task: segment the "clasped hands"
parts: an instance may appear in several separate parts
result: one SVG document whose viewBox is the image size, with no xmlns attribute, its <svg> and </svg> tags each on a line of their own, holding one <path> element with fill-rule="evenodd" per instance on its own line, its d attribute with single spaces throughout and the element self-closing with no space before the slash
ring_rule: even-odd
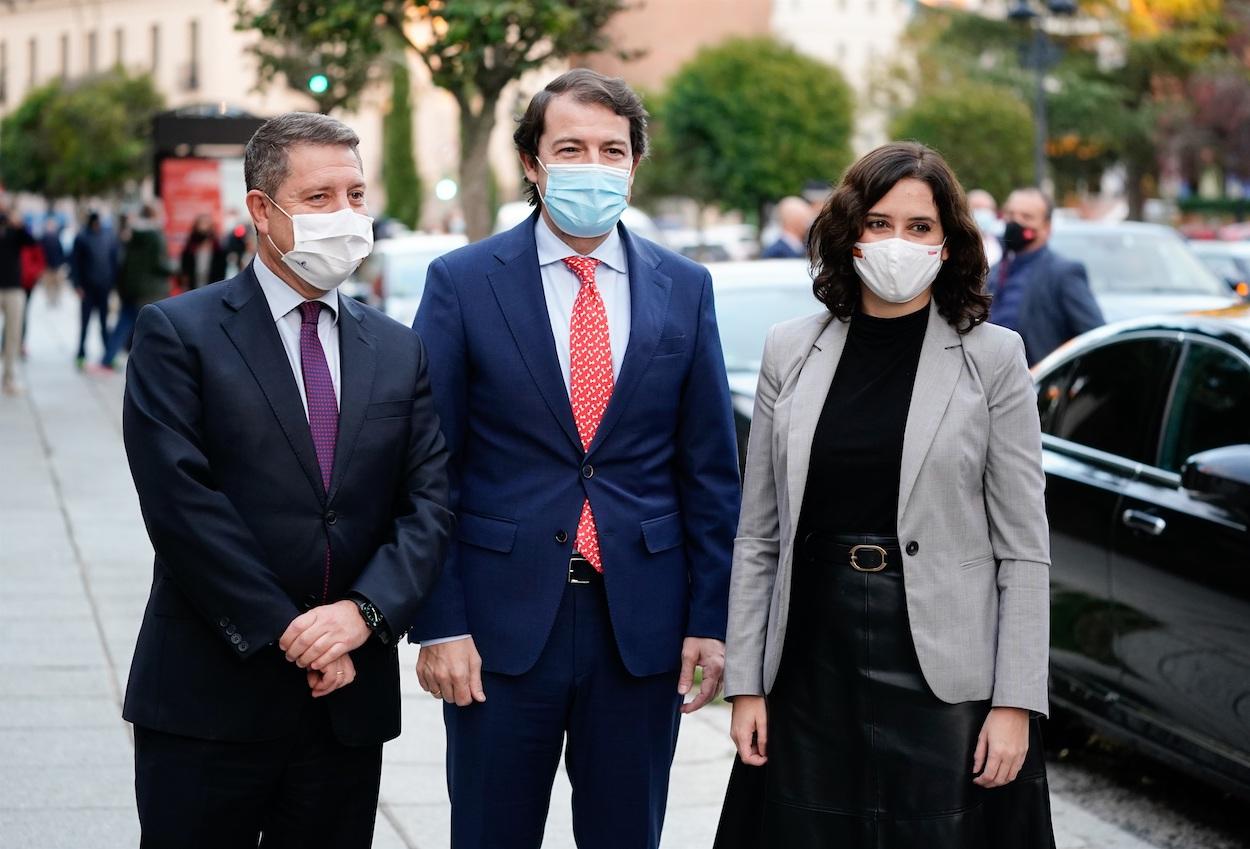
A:
<svg viewBox="0 0 1250 849">
<path fill-rule="evenodd" d="M 449 642 L 422 646 L 416 664 L 416 673 L 420 686 L 436 698 L 464 707 L 474 702 L 485 702 L 486 696 L 482 681 L 482 661 L 471 636 Z M 713 639 L 688 637 L 684 640 L 677 690 L 684 697 L 692 690 L 695 666 L 703 668 L 703 676 L 697 696 L 681 707 L 682 713 L 692 713 L 713 699 L 719 690 L 723 673 L 725 653 L 723 641 Z"/>
<path fill-rule="evenodd" d="M 322 697 L 353 682 L 355 678 L 355 669 L 349 652 L 362 646 L 372 634 L 355 603 L 348 599 L 316 607 L 294 619 L 279 639 L 279 645 L 287 659 L 306 671 L 306 676 L 314 698 Z"/>
</svg>

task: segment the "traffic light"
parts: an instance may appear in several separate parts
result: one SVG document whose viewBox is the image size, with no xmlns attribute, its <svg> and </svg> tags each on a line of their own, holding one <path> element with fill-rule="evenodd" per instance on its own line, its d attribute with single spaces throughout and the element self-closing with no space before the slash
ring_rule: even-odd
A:
<svg viewBox="0 0 1250 849">
<path fill-rule="evenodd" d="M 329 81 L 327 76 L 322 73 L 317 73 L 309 77 L 307 85 L 310 92 L 316 95 L 325 93 L 329 87 Z"/>
</svg>

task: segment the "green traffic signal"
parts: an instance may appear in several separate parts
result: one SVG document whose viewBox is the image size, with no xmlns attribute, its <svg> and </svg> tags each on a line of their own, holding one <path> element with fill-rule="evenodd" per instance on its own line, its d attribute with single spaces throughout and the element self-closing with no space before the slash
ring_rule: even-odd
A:
<svg viewBox="0 0 1250 849">
<path fill-rule="evenodd" d="M 323 94 L 329 89 L 329 82 L 328 78 L 325 74 L 319 73 L 311 76 L 307 83 L 309 91 L 314 94 Z"/>
</svg>

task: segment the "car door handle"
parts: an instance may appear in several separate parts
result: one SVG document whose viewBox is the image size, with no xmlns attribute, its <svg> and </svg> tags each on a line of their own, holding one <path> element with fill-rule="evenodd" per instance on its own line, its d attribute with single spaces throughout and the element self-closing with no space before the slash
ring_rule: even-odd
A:
<svg viewBox="0 0 1250 849">
<path fill-rule="evenodd" d="M 1124 525 L 1135 530 L 1139 530 L 1154 536 L 1160 536 L 1166 528 L 1166 520 L 1138 510 L 1129 509 L 1124 511 L 1121 518 Z"/>
</svg>

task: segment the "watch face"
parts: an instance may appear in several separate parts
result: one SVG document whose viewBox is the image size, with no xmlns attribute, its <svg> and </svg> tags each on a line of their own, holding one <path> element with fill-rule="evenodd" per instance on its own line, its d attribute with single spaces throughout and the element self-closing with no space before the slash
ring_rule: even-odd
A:
<svg viewBox="0 0 1250 849">
<path fill-rule="evenodd" d="M 381 616 L 375 607 L 369 603 L 363 603 L 359 606 L 364 619 L 370 628 L 377 628 L 381 621 Z"/>
</svg>

